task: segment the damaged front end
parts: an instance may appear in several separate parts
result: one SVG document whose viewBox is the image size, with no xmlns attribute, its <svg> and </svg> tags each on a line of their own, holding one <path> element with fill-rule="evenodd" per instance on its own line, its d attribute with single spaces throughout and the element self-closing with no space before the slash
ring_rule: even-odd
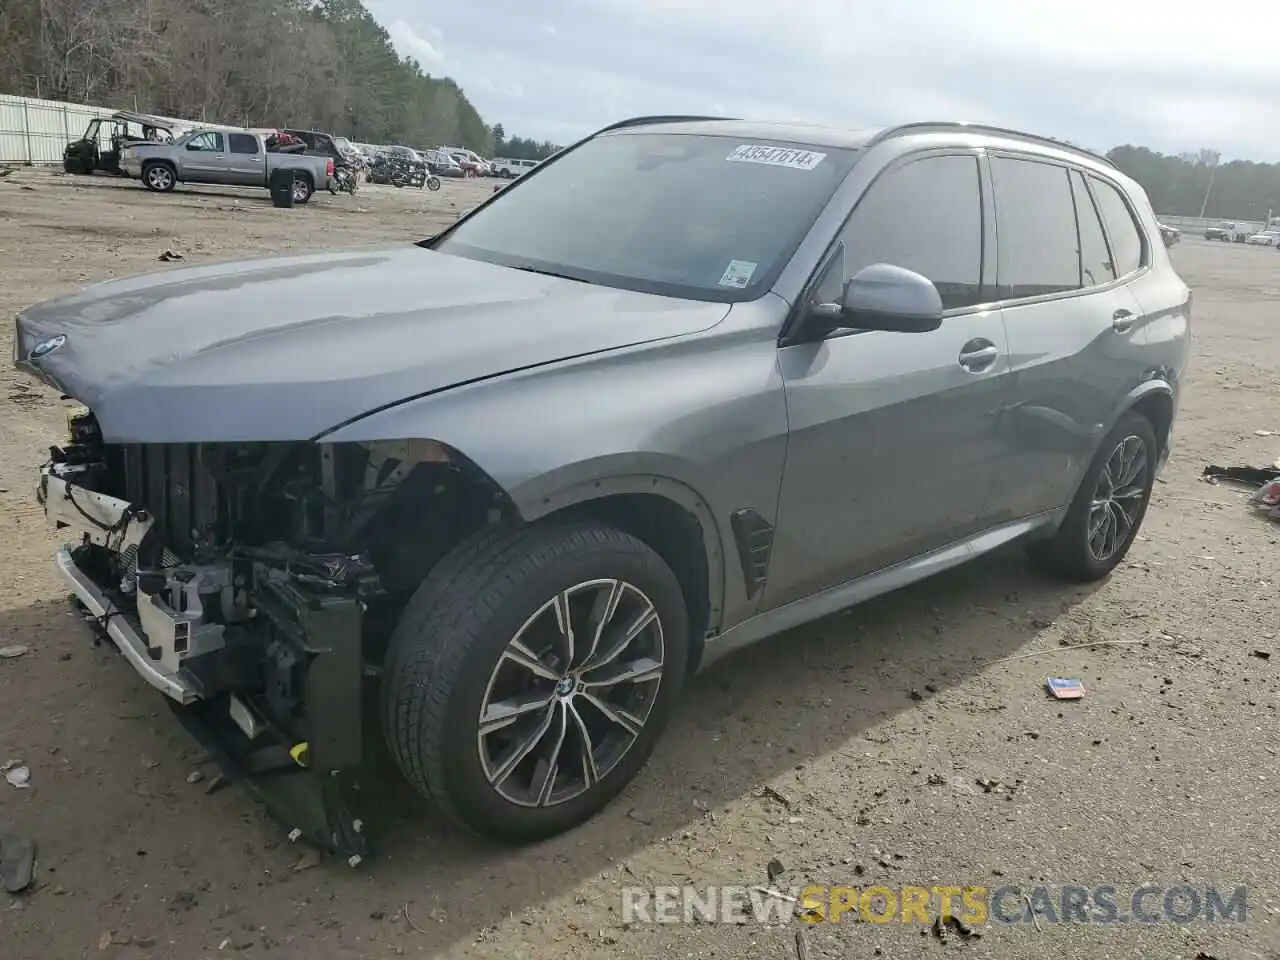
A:
<svg viewBox="0 0 1280 960">
<path fill-rule="evenodd" d="M 110 638 L 145 680 L 166 695 L 178 716 L 223 767 L 224 776 L 250 784 L 295 839 L 302 835 L 357 864 L 370 852 L 359 798 L 366 764 L 366 710 L 399 609 L 433 564 L 467 531 L 502 514 L 500 500 L 454 451 L 431 441 L 360 444 L 281 443 L 105 444 L 93 414 L 84 410 L 69 415 L 67 444 L 53 448 L 40 476 L 38 494 L 50 525 L 69 541 L 57 551 L 56 566 L 98 629 Z"/>
</svg>

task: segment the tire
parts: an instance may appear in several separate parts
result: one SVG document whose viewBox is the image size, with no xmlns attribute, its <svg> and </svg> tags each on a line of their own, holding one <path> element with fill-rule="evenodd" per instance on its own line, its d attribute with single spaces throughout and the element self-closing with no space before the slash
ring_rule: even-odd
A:
<svg viewBox="0 0 1280 960">
<path fill-rule="evenodd" d="M 441 189 L 441 181 L 438 176 L 432 175 L 427 178 L 425 185 L 429 191 L 434 192 Z"/>
<path fill-rule="evenodd" d="M 307 177 L 295 176 L 292 182 L 292 191 L 295 204 L 300 205 L 307 203 L 311 198 L 314 192 L 314 185 Z"/>
<path fill-rule="evenodd" d="M 145 165 L 141 172 L 141 180 L 147 189 L 157 192 L 171 192 L 176 185 L 176 174 L 172 167 L 166 163 L 158 162 Z"/>
<path fill-rule="evenodd" d="M 1102 442 L 1055 536 L 1029 545 L 1028 550 L 1034 562 L 1046 572 L 1074 582 L 1087 583 L 1105 578 L 1123 560 L 1140 528 L 1149 503 L 1159 456 L 1154 430 L 1149 420 L 1137 411 L 1129 411 Z M 1121 453 L 1122 445 L 1136 457 L 1135 446 L 1140 444 L 1143 458 L 1140 476 L 1130 477 L 1126 469 L 1128 453 Z M 1091 542 L 1090 534 L 1099 520 L 1110 516 L 1111 529 L 1121 534 L 1111 542 L 1102 543 L 1097 537 L 1106 535 L 1101 529 Z M 1095 494 L 1107 493 L 1107 505 L 1098 510 L 1094 508 Z"/>
<path fill-rule="evenodd" d="M 631 535 L 592 521 L 482 532 L 457 547 L 435 567 L 410 600 L 391 638 L 383 677 L 382 714 L 385 737 L 395 762 L 411 785 L 456 823 L 496 840 L 526 843 L 555 835 L 584 822 L 609 803 L 642 768 L 673 711 L 684 680 L 688 646 L 686 608 L 677 578 L 655 552 Z M 644 608 L 656 616 L 631 644 L 593 669 L 582 665 L 600 654 L 578 642 L 572 673 L 556 665 L 555 650 L 563 661 L 566 646 L 556 638 L 556 600 L 570 595 L 571 622 L 580 636 L 590 633 L 590 610 L 581 606 L 610 590 L 610 584 L 624 584 L 609 623 L 634 624 Z M 482 710 L 514 680 L 529 681 L 519 696 L 539 695 L 539 708 L 483 736 L 479 733 Z M 654 665 L 639 656 L 646 646 L 661 653 L 657 673 L 636 684 L 567 690 L 571 677 L 599 678 L 626 663 Z M 639 733 L 612 725 L 592 701 L 612 696 L 614 691 L 631 693 L 630 720 Z M 535 744 L 504 778 L 499 757 L 503 744 L 525 739 Z M 507 655 L 516 637 L 541 656 L 539 678 Z M 541 776 L 557 730 L 564 750 L 555 776 Z M 585 777 L 584 742 L 594 742 L 596 782 Z M 579 730 L 592 730 L 593 740 L 580 739 Z M 540 727 L 544 739 L 527 736 Z"/>
</svg>

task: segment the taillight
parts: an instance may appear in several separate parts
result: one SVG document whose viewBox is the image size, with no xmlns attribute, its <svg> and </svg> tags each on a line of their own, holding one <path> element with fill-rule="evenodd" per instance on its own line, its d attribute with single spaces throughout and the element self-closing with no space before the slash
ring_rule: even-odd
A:
<svg viewBox="0 0 1280 960">
<path fill-rule="evenodd" d="M 333 159 L 328 159 L 326 165 L 326 176 L 333 176 L 335 172 L 335 163 Z"/>
</svg>

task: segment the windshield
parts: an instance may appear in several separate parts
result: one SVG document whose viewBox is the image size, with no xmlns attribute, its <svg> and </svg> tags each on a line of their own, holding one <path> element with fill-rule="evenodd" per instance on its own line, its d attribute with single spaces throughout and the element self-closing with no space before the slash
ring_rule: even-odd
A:
<svg viewBox="0 0 1280 960">
<path fill-rule="evenodd" d="M 772 283 L 853 163 L 855 151 L 824 147 L 819 150 L 796 144 L 670 133 L 630 132 L 601 135 L 547 164 L 445 234 L 432 246 L 441 252 L 633 290 L 725 303 L 757 298 Z"/>
</svg>

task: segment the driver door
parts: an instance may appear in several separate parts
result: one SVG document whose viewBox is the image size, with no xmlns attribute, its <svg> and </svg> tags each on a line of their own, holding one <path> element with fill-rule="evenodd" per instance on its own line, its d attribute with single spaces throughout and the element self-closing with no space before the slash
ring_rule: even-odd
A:
<svg viewBox="0 0 1280 960">
<path fill-rule="evenodd" d="M 783 346 L 778 353 L 789 413 L 789 436 L 773 558 L 762 609 L 770 609 L 911 559 L 972 535 L 988 524 L 986 505 L 1006 452 L 998 429 L 1002 411 L 1014 391 L 1001 312 L 983 309 L 993 272 L 984 262 L 984 237 L 991 232 L 992 215 L 982 189 L 984 174 L 981 157 L 975 152 L 942 152 L 907 157 L 879 175 L 851 212 L 811 302 L 838 302 L 845 282 L 864 266 L 884 262 L 912 270 L 935 282 L 946 312 L 940 328 L 929 333 L 842 330 L 822 341 Z"/>
<path fill-rule="evenodd" d="M 187 142 L 183 156 L 183 175 L 185 180 L 209 183 L 227 183 L 229 174 L 223 134 L 215 131 L 204 131 L 194 136 Z"/>
</svg>

